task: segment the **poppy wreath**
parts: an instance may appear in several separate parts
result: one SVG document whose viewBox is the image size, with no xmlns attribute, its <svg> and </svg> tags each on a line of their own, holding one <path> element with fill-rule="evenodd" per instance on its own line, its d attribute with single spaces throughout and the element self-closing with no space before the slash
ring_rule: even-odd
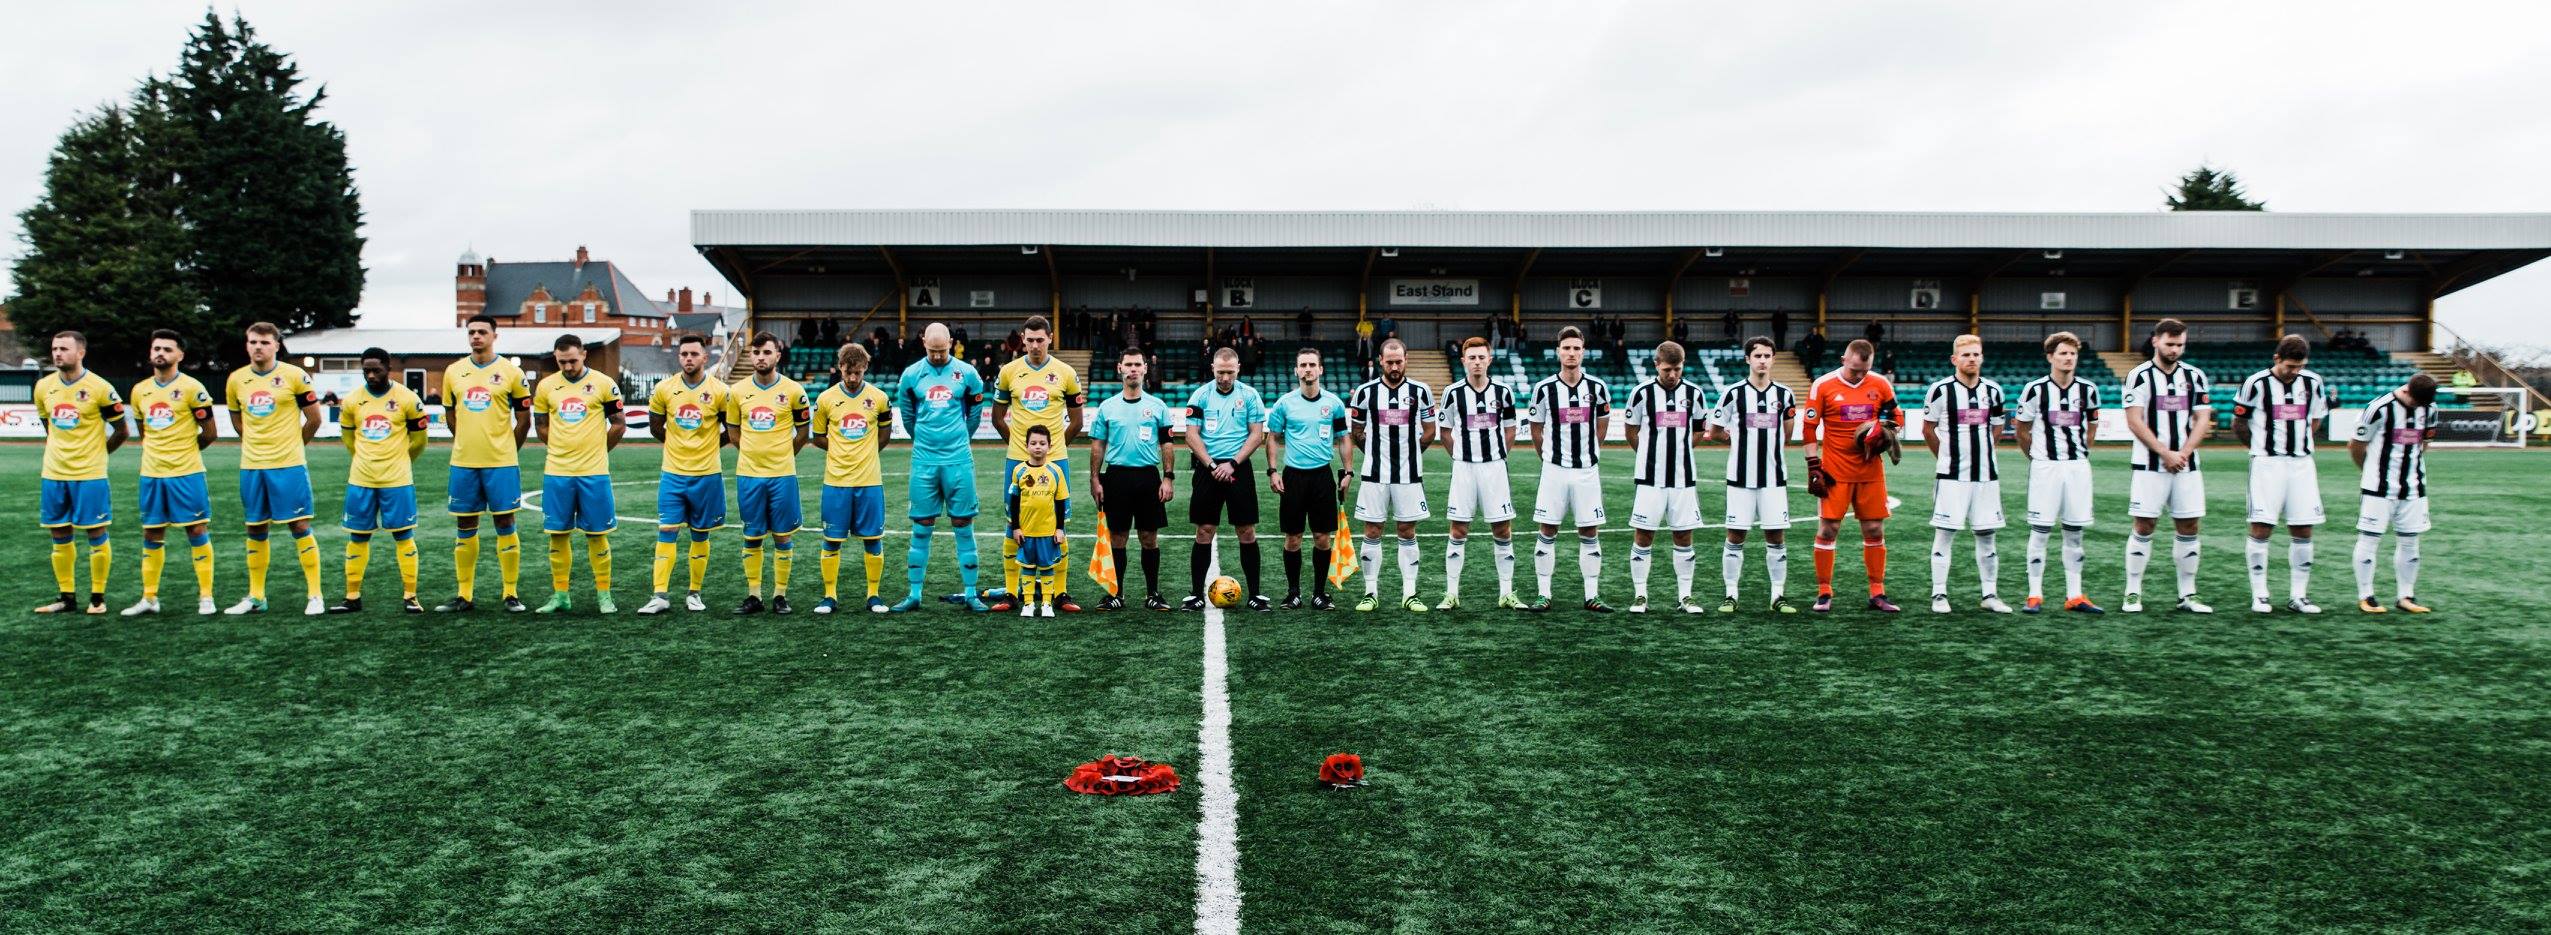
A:
<svg viewBox="0 0 2551 935">
<path fill-rule="evenodd" d="M 1339 753 L 1328 756 L 1319 768 L 1318 779 L 1321 784 L 1333 789 L 1364 785 L 1364 768 L 1359 755 L 1352 753 Z"/>
<path fill-rule="evenodd" d="M 1179 780 L 1173 768 L 1167 764 L 1153 763 L 1136 756 L 1110 755 L 1097 760 L 1079 765 L 1065 781 L 1066 787 L 1077 793 L 1097 795 L 1140 795 L 1173 792 L 1178 788 Z"/>
</svg>

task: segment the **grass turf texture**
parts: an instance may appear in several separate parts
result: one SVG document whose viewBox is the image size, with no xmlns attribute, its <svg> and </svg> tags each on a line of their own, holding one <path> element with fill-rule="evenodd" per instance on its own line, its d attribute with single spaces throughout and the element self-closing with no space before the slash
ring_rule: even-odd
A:
<svg viewBox="0 0 2551 935">
<path fill-rule="evenodd" d="M 2353 474 L 2340 452 L 2321 456 L 2330 513 L 2314 584 L 2327 616 L 2250 616 L 2240 553 L 2241 454 L 2224 449 L 2212 461 L 2203 592 L 2222 613 L 2098 618 L 1927 614 L 1928 458 L 1915 452 L 1897 472 L 1892 571 L 1903 617 L 1526 615 L 1493 610 L 1493 560 L 1482 540 L 1470 552 L 1463 613 L 1231 614 L 1231 689 L 1245 931 L 2372 928 L 2537 930 L 2551 924 L 2550 631 L 2534 608 L 2543 564 L 2522 546 L 2551 497 L 2539 454 L 2447 451 L 2434 456 L 2437 517 L 2421 589 L 2437 616 L 2361 618 L 2352 611 Z M 1073 762 L 1121 751 L 1195 768 L 1200 639 L 1190 613 L 975 618 L 941 603 L 913 616 L 727 617 L 741 593 L 736 533 L 718 535 L 708 613 L 639 618 L 653 524 L 627 521 L 614 539 L 623 614 L 550 616 L 400 616 L 389 549 L 376 547 L 364 616 L 196 618 L 182 549 L 168 563 L 160 618 L 0 616 L 0 929 L 35 931 L 686 929 L 886 931 L 1183 930 L 1193 922 L 1194 795 L 1100 801 L 1061 790 Z M 2088 566 L 2091 593 L 2114 608 L 2125 529 L 2123 451 L 2106 448 Z M 52 592 L 30 497 L 11 500 L 3 601 L 30 608 Z M 441 447 L 419 466 L 424 597 L 450 590 Z M 224 604 L 242 592 L 232 447 L 210 458 Z M 338 596 L 342 451 L 313 447 L 328 597 Z M 135 596 L 134 451 L 116 455 L 115 607 Z M 1365 754 L 1375 784 L 1354 792 L 1310 791 L 1318 758 L 1341 749 Z M 621 515 L 652 514 L 653 447 L 619 452 Z M 1164 592 L 1186 591 L 1182 502 L 1163 544 Z M 801 534 L 793 593 L 802 609 L 820 594 L 814 534 Z M 525 597 L 547 590 L 545 549 L 525 511 Z M 281 548 L 269 586 L 278 612 L 297 608 L 299 574 Z M 1627 533 L 1611 533 L 1605 596 L 1626 604 Z M 1427 522 L 1421 596 L 1440 596 L 1442 525 Z M 2022 593 L 2024 528 L 2004 533 L 2003 594 Z M 1578 591 L 1573 544 L 1563 532 L 1553 596 L 1572 609 Z M 1813 593 L 1806 526 L 1793 529 L 1792 596 Z M 39 449 L 6 445 L 0 467 L 32 488 Z M 1716 531 L 1702 530 L 1697 591 L 1717 593 Z M 901 528 L 903 452 L 888 456 L 890 527 Z M 1973 563 L 1961 536 L 1952 595 L 1971 607 Z M 936 546 L 931 594 L 955 588 L 951 547 Z M 1837 591 L 1855 593 L 1859 558 L 1846 530 Z M 1742 583 L 1751 608 L 1763 589 L 1759 540 Z M 2006 453 L 2006 504 L 2016 514 L 2023 466 Z M 901 536 L 888 537 L 887 592 L 900 590 Z M 1086 540 L 1074 541 L 1075 591 L 1089 600 Z M 1532 590 L 1529 532 L 1518 536 L 1518 589 Z M 2147 590 L 2169 593 L 2167 553 L 2156 555 Z M 1616 526 L 1630 498 L 1622 475 L 1608 489 Z M 1274 535 L 1267 536 L 1269 590 L 1282 590 Z M 481 556 L 481 599 L 495 595 L 493 555 Z M 986 583 L 998 582 L 997 547 L 985 538 Z M 1653 591 L 1672 594 L 1662 544 Z M 977 450 L 987 489 L 1000 452 Z"/>
</svg>

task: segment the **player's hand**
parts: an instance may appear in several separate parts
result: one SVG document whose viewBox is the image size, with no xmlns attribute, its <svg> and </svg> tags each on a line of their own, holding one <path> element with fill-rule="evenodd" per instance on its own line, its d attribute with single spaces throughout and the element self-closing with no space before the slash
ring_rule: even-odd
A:
<svg viewBox="0 0 2551 935">
<path fill-rule="evenodd" d="M 1103 484 L 1093 482 L 1090 486 L 1094 504 L 1103 510 L 1105 497 Z"/>
<path fill-rule="evenodd" d="M 1822 467 L 1821 458 L 1807 458 L 1808 487 L 1811 496 L 1821 499 L 1825 495 L 1830 483 L 1829 476 Z"/>
<path fill-rule="evenodd" d="M 1172 481 L 1165 476 L 1158 487 L 1160 503 L 1168 503 L 1173 499 L 1174 491 L 1174 486 Z"/>
<path fill-rule="evenodd" d="M 1285 490 L 1282 472 L 1270 472 L 1268 476 L 1270 489 L 1279 494 L 1283 494 Z"/>
<path fill-rule="evenodd" d="M 2161 452 L 2162 466 L 2167 473 L 2176 473 L 2184 470 L 2186 463 L 2185 457 L 2175 450 L 2170 450 Z"/>
<path fill-rule="evenodd" d="M 1217 461 L 1212 470 L 1213 477 L 1219 482 L 1228 483 L 1234 480 L 1236 476 L 1236 467 L 1232 461 Z"/>
</svg>

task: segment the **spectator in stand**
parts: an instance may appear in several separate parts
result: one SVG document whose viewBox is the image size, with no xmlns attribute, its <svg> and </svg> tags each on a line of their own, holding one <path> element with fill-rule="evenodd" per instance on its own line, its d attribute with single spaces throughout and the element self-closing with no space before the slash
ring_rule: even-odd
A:
<svg viewBox="0 0 2551 935">
<path fill-rule="evenodd" d="M 1886 329 L 1882 323 L 1874 319 L 1864 328 L 1864 338 L 1874 346 L 1882 346 Z"/>
<path fill-rule="evenodd" d="M 1374 328 L 1374 337 L 1377 342 L 1386 341 L 1398 336 L 1397 323 L 1386 310 L 1376 324 Z"/>
<path fill-rule="evenodd" d="M 1730 309 L 1723 315 L 1723 337 L 1728 344 L 1733 345 L 1742 339 L 1741 330 L 1741 317 L 1736 310 Z"/>
<path fill-rule="evenodd" d="M 1243 315 L 1239 329 L 1239 337 L 1243 339 L 1254 339 L 1257 335 L 1252 315 Z"/>
<path fill-rule="evenodd" d="M 1299 312 L 1296 318 L 1297 332 L 1297 340 L 1306 341 L 1312 339 L 1316 324 L 1316 317 L 1307 304 Z"/>
<path fill-rule="evenodd" d="M 1688 315 L 1676 315 L 1670 328 L 1670 339 L 1678 344 L 1689 346 L 1688 337 Z"/>
<path fill-rule="evenodd" d="M 1790 323 L 1789 313 L 1784 309 L 1775 311 L 1771 317 L 1771 329 L 1775 347 L 1788 347 L 1787 334 Z"/>
<path fill-rule="evenodd" d="M 1818 374 L 1827 345 L 1827 341 L 1820 327 L 1811 327 L 1810 331 L 1805 335 L 1797 349 L 1804 359 L 1804 363 L 1812 378 Z"/>
<path fill-rule="evenodd" d="M 1374 357 L 1374 340 L 1375 324 L 1370 318 L 1360 318 L 1354 328 L 1356 339 L 1356 355 L 1359 361 L 1369 360 Z"/>
</svg>

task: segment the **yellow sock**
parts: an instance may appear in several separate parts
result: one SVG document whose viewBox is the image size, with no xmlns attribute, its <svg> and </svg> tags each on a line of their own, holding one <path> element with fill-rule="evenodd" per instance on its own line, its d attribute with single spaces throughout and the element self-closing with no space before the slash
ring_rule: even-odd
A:
<svg viewBox="0 0 2551 935">
<path fill-rule="evenodd" d="M 66 541 L 53 544 L 51 556 L 53 569 L 57 583 L 57 592 L 65 594 L 75 593 L 76 589 L 76 579 L 75 574 L 77 555 L 74 543 Z"/>
<path fill-rule="evenodd" d="M 190 546 L 190 555 L 194 573 L 199 587 L 199 596 L 205 598 L 213 597 L 216 563 L 214 549 L 208 540 L 205 544 Z"/>
<path fill-rule="evenodd" d="M 141 592 L 144 600 L 156 599 L 158 593 L 160 577 L 164 567 L 166 550 L 163 543 L 155 543 L 145 540 L 141 563 Z"/>
<path fill-rule="evenodd" d="M 772 595 L 783 596 L 787 594 L 791 576 L 793 557 L 793 549 L 790 543 L 782 542 L 775 545 L 773 560 L 773 580 Z"/>
<path fill-rule="evenodd" d="M 497 536 L 498 561 L 504 597 L 518 597 L 521 564 L 518 534 L 511 532 L 500 532 Z"/>
<path fill-rule="evenodd" d="M 690 592 L 702 591 L 711 553 L 709 540 L 702 539 L 691 542 L 687 561 Z"/>
<path fill-rule="evenodd" d="M 305 596 L 310 597 L 322 597 L 321 558 L 315 535 L 306 532 L 294 538 L 296 558 L 305 579 Z"/>
<path fill-rule="evenodd" d="M 112 544 L 107 541 L 96 541 L 91 546 L 89 556 L 92 594 L 101 594 L 105 591 L 112 564 Z"/>
<path fill-rule="evenodd" d="M 565 533 L 552 533 L 548 536 L 549 562 L 552 575 L 553 591 L 561 593 L 567 591 L 571 583 L 572 557 L 569 536 Z"/>
<path fill-rule="evenodd" d="M 1017 558 L 1018 543 L 1014 540 L 1004 537 L 1001 541 L 1001 551 L 1007 592 L 1015 596 L 1021 594 L 1023 569 Z"/>
<path fill-rule="evenodd" d="M 1067 583 L 1070 561 L 1071 547 L 1068 535 L 1057 535 L 1058 549 L 1056 563 L 1047 570 L 1047 582 L 1055 594 L 1061 594 L 1068 590 Z"/>
<path fill-rule="evenodd" d="M 748 540 L 742 552 L 742 559 L 747 596 L 759 597 L 763 571 L 762 562 L 763 550 L 758 541 Z"/>
<path fill-rule="evenodd" d="M 651 579 L 652 593 L 659 594 L 666 593 L 670 584 L 673 566 L 675 561 L 676 542 L 660 541 L 655 544 L 654 554 L 651 569 Z"/>
<path fill-rule="evenodd" d="M 245 541 L 245 555 L 248 578 L 248 598 L 263 601 L 266 596 L 266 581 L 270 558 L 270 541 L 262 537 L 251 537 Z"/>
<path fill-rule="evenodd" d="M 346 600 L 355 600 L 361 598 L 363 582 L 368 568 L 370 545 L 369 539 L 354 539 L 345 545 L 343 573 Z"/>
<path fill-rule="evenodd" d="M 608 594 L 612 589 L 612 554 L 608 534 L 588 535 L 587 543 L 588 559 L 596 592 Z"/>
<path fill-rule="evenodd" d="M 819 570 L 823 585 L 823 591 L 825 599 L 838 599 L 837 583 L 840 565 L 840 552 L 841 540 L 828 538 L 819 558 Z"/>
<path fill-rule="evenodd" d="M 874 598 L 880 596 L 880 587 L 884 564 L 881 539 L 876 537 L 862 539 L 863 551 L 863 561 L 866 579 L 867 596 Z"/>
<path fill-rule="evenodd" d="M 474 600 L 475 566 L 480 550 L 480 541 L 474 530 L 466 536 L 456 539 L 454 550 L 455 571 L 458 596 L 463 600 Z"/>
<path fill-rule="evenodd" d="M 412 537 L 396 541 L 396 558 L 402 582 L 403 598 L 414 599 L 418 591 L 418 576 L 419 556 L 417 544 Z"/>
</svg>

